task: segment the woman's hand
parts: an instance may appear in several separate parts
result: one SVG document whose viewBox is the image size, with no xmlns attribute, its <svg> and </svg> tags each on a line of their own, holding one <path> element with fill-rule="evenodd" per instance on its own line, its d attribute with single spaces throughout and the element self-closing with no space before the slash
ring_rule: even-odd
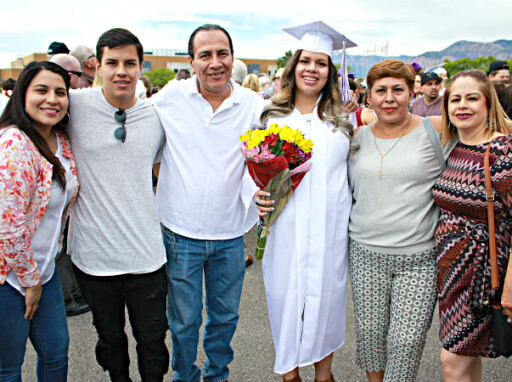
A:
<svg viewBox="0 0 512 382">
<path fill-rule="evenodd" d="M 510 322 L 512 319 L 512 262 L 510 257 L 509 258 L 509 262 L 503 287 L 503 290 L 501 300 L 501 304 L 503 309 L 503 313 L 508 316 Z M 512 253 L 508 255 L 512 257 Z"/>
<path fill-rule="evenodd" d="M 32 287 L 27 287 L 25 290 L 25 299 L 26 311 L 24 317 L 26 319 L 32 319 L 34 315 L 38 308 L 40 299 L 41 299 L 42 287 L 41 283 L 40 283 Z"/>
<path fill-rule="evenodd" d="M 354 92 L 352 90 L 351 93 L 351 101 L 343 102 L 344 111 L 348 114 L 349 114 L 356 111 L 357 110 L 359 106 Z"/>
<path fill-rule="evenodd" d="M 262 217 L 266 215 L 270 212 L 274 211 L 273 205 L 275 204 L 275 200 L 269 200 L 270 194 L 269 192 L 258 190 L 254 195 L 253 199 L 258 209 L 258 214 L 261 218 Z"/>
</svg>

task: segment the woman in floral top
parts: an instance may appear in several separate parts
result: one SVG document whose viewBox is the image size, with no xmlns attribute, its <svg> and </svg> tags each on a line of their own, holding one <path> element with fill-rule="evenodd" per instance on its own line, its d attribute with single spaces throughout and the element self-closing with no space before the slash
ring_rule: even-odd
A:
<svg viewBox="0 0 512 382">
<path fill-rule="evenodd" d="M 75 165 L 66 136 L 62 130 L 68 122 L 68 93 L 70 81 L 68 73 L 58 65 L 48 62 L 32 62 L 22 71 L 6 109 L 0 118 L 0 210 L 0 336 L 2 344 L 0 348 L 0 380 L 20 380 L 27 338 L 31 341 L 38 355 L 37 380 L 65 381 L 67 377 L 69 335 L 67 329 L 64 303 L 55 262 L 63 222 L 76 195 L 78 187 Z"/>
</svg>

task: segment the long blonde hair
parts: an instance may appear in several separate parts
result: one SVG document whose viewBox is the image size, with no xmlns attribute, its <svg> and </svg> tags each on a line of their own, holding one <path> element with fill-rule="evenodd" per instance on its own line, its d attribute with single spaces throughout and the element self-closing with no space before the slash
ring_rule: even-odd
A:
<svg viewBox="0 0 512 382">
<path fill-rule="evenodd" d="M 251 90 L 255 92 L 259 92 L 260 88 L 259 87 L 259 82 L 258 77 L 253 73 L 247 74 L 242 84 L 243 87 Z"/>
<path fill-rule="evenodd" d="M 452 87 L 456 80 L 460 78 L 468 77 L 473 79 L 479 83 L 480 89 L 486 100 L 488 112 L 488 132 L 490 135 L 494 131 L 503 134 L 512 134 L 512 126 L 507 120 L 507 116 L 500 103 L 493 85 L 484 72 L 476 69 L 472 69 L 459 72 L 452 76 L 450 82 L 445 91 L 442 104 L 442 144 L 446 145 L 453 141 L 456 136 L 456 131 L 451 126 L 448 113 L 448 105 Z"/>
</svg>

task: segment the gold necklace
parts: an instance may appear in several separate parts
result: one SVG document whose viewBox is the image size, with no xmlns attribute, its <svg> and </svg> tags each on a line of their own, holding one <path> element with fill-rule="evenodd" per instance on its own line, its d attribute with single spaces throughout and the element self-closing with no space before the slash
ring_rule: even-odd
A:
<svg viewBox="0 0 512 382">
<path fill-rule="evenodd" d="M 382 172 L 383 160 L 394 148 L 400 141 L 404 136 L 410 127 L 412 122 L 412 115 L 413 114 L 409 113 L 410 118 L 409 119 L 409 123 L 396 142 L 383 154 L 382 153 L 379 148 L 377 143 L 376 136 L 375 132 L 376 134 L 378 120 L 375 122 L 374 127 L 374 140 L 375 146 L 381 158 L 380 163 L 380 167 L 378 175 L 380 181 L 383 175 Z"/>
</svg>

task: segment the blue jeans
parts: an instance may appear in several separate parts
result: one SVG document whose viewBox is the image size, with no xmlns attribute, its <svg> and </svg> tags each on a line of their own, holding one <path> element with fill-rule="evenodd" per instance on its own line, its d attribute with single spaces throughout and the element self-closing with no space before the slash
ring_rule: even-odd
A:
<svg viewBox="0 0 512 382">
<path fill-rule="evenodd" d="M 202 294 L 203 272 L 205 277 L 205 301 L 207 316 L 203 338 L 203 346 L 207 357 L 203 369 L 203 379 L 207 382 L 218 382 L 226 380 L 229 375 L 228 365 L 233 359 L 234 353 L 230 345 L 231 340 L 235 332 L 239 316 L 238 311 L 245 272 L 244 247 L 243 236 L 227 240 L 195 240 L 176 234 L 164 227 L 164 243 L 167 255 L 167 270 L 169 281 L 168 306 L 168 317 L 173 346 L 172 359 L 172 367 L 174 371 L 173 382 L 200 382 L 201 372 L 195 364 L 199 337 L 199 332 L 202 322 Z"/>
<path fill-rule="evenodd" d="M 0 286 L 0 381 L 21 381 L 21 370 L 24 359 L 27 339 L 31 341 L 37 354 L 37 375 L 38 381 L 67 381 L 69 336 L 63 297 L 57 269 L 50 280 L 42 286 L 42 294 L 38 308 L 34 315 L 32 320 L 24 319 L 25 309 L 25 297 L 6 282 Z"/>
</svg>

